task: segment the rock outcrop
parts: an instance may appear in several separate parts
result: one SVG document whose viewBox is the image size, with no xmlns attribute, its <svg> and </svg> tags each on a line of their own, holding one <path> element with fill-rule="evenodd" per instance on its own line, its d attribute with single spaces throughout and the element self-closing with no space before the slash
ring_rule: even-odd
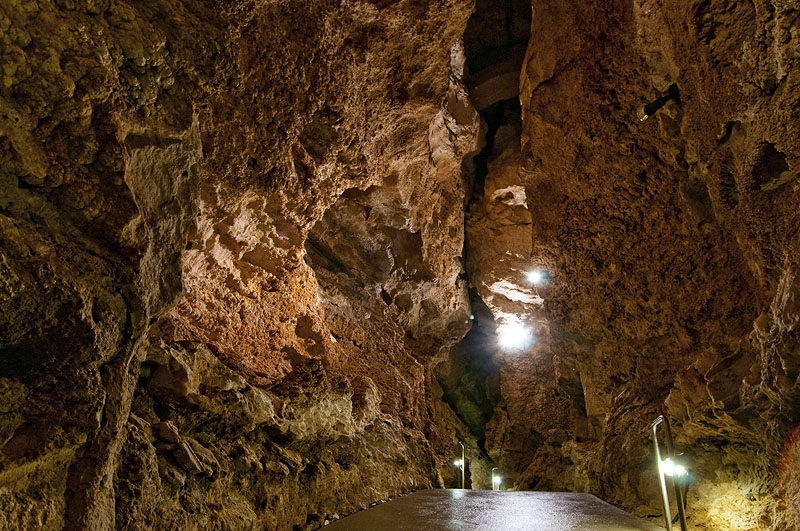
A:
<svg viewBox="0 0 800 531">
<path fill-rule="evenodd" d="M 0 11 L 0 528 L 208 528 L 309 529 L 412 489 L 455 484 L 459 439 L 468 446 L 468 487 L 489 488 L 492 467 L 500 467 L 506 488 L 589 491 L 642 516 L 661 517 L 649 428 L 654 417 L 665 412 L 693 475 L 688 497 L 689 524 L 695 529 L 790 529 L 800 526 L 800 382 L 800 240 L 800 12 L 792 2 L 533 1 L 233 1 L 9 0 Z M 641 122 L 641 106 L 665 94 L 674 82 L 681 96 Z M 497 342 L 511 329 L 524 341 L 502 348 Z"/>
<path fill-rule="evenodd" d="M 469 329 L 469 310 L 461 263 L 466 185 L 460 164 L 479 148 L 480 122 L 462 84 L 464 58 L 460 42 L 472 7 L 467 3 L 385 2 L 167 2 L 10 2 L 0 7 L 3 67 L 1 97 L 0 290 L 0 526 L 7 528 L 172 528 L 185 526 L 278 529 L 311 528 L 402 491 L 437 484 L 436 464 L 456 441 L 431 422 L 430 365 Z"/>
<path fill-rule="evenodd" d="M 793 431 L 798 421 L 798 343 L 794 328 L 800 194 L 798 126 L 798 10 L 783 2 L 734 3 L 719 1 L 672 4 L 637 0 L 632 2 L 574 4 L 533 1 L 531 36 L 520 79 L 521 147 L 502 141 L 490 156 L 483 194 L 474 201 L 467 227 L 467 267 L 474 284 L 498 324 L 512 319 L 529 325 L 537 341 L 530 347 L 514 353 L 494 347 L 501 391 L 486 430 L 486 452 L 520 488 L 588 490 L 643 516 L 661 513 L 649 431 L 650 422 L 663 411 L 671 416 L 677 443 L 693 470 L 688 497 L 690 527 L 701 529 L 789 529 L 797 526 L 796 473 L 790 470 L 797 443 Z M 642 122 L 640 107 L 666 93 L 675 82 L 681 98 Z M 526 267 L 548 271 L 548 280 L 537 288 L 525 280 Z"/>
</svg>

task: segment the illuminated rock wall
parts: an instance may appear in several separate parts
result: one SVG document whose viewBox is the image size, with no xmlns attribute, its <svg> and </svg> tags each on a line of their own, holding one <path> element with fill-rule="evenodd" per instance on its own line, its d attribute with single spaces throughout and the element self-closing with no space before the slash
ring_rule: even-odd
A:
<svg viewBox="0 0 800 531">
<path fill-rule="evenodd" d="M 695 477 L 689 492 L 690 524 L 699 529 L 792 529 L 798 518 L 798 321 L 800 13 L 791 2 L 532 2 L 427 2 L 365 2 L 12 0 L 0 7 L 0 528 L 230 528 L 308 529 L 407 490 L 456 483 L 457 439 L 467 443 L 472 487 L 487 488 L 492 466 L 500 466 L 507 487 L 590 491 L 637 514 L 658 518 L 660 511 L 648 430 L 652 418 L 666 411 Z M 682 98 L 640 123 L 637 109 L 663 94 L 675 82 Z M 497 335 L 508 325 L 528 327 L 529 343 L 499 349 Z M 538 286 L 525 277 L 531 267 L 549 273 Z"/>
<path fill-rule="evenodd" d="M 538 340 L 529 350 L 496 350 L 501 398 L 486 430 L 487 452 L 520 488 L 589 490 L 642 516 L 661 513 L 649 433 L 650 422 L 663 410 L 672 416 L 677 447 L 685 452 L 694 476 L 689 492 L 690 525 L 710 529 L 790 529 L 797 525 L 796 472 L 791 467 L 798 443 L 790 434 L 800 418 L 798 375 L 797 298 L 800 144 L 798 113 L 800 108 L 799 13 L 789 2 L 621 2 L 533 3 L 531 35 L 520 81 L 522 116 L 521 151 L 497 149 L 489 162 L 484 195 L 467 225 L 467 265 L 476 288 L 498 320 L 510 315 L 530 323 Z M 642 123 L 637 109 L 665 93 L 672 82 L 679 85 L 681 104 L 672 103 Z M 535 287 L 525 281 L 524 263 L 548 270 L 551 282 Z"/>
<path fill-rule="evenodd" d="M 1 528 L 228 528 L 308 529 L 403 491 L 438 485 L 437 463 L 449 458 L 455 439 L 431 421 L 433 404 L 428 367 L 469 329 L 466 283 L 461 272 L 465 186 L 460 170 L 463 159 L 479 149 L 480 122 L 462 86 L 464 56 L 459 43 L 472 7 L 466 2 L 183 2 L 60 1 L 50 2 L 6 1 L 0 8 L 3 67 L 0 100 L 0 518 Z"/>
</svg>

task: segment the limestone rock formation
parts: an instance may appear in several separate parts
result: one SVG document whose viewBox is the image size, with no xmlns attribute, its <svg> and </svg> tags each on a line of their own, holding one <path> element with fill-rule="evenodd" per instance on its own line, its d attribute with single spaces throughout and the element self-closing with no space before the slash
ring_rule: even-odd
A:
<svg viewBox="0 0 800 531">
<path fill-rule="evenodd" d="M 0 527 L 139 528 L 202 527 L 315 528 L 334 514 L 347 513 L 403 490 L 434 485 L 443 450 L 455 443 L 430 422 L 426 369 L 469 327 L 466 285 L 461 273 L 465 184 L 460 163 L 479 149 L 480 121 L 462 85 L 464 56 L 459 45 L 471 8 L 467 1 L 435 6 L 417 2 L 150 2 L 112 1 L 9 2 L 0 7 L 3 67 L 1 136 L 0 247 L 3 290 L 0 295 L 0 434 Z"/>
<path fill-rule="evenodd" d="M 672 417 L 677 446 L 685 451 L 694 476 L 688 494 L 690 527 L 701 529 L 790 529 L 798 525 L 798 510 L 792 496 L 797 474 L 788 467 L 797 444 L 791 433 L 798 420 L 798 364 L 792 293 L 796 290 L 800 188 L 798 181 L 798 10 L 783 2 L 730 3 L 722 1 L 679 3 L 636 1 L 574 4 L 533 2 L 531 36 L 520 79 L 521 147 L 495 148 L 489 159 L 485 189 L 467 225 L 467 266 L 474 284 L 496 320 L 519 319 L 531 324 L 538 342 L 521 353 L 496 351 L 501 392 L 486 430 L 487 452 L 522 488 L 588 490 L 644 516 L 660 514 L 649 432 L 650 422 L 663 410 Z M 665 93 L 672 82 L 678 85 L 681 98 L 643 122 L 637 108 Z M 549 281 L 531 294 L 523 273 L 525 264 L 548 271 Z"/>
<path fill-rule="evenodd" d="M 0 7 L 0 527 L 10 529 L 214 528 L 309 529 L 417 487 L 456 486 L 455 458 L 466 443 L 471 488 L 490 488 L 491 469 L 499 466 L 507 488 L 586 491 L 657 522 L 661 512 L 649 435 L 650 420 L 666 412 L 693 476 L 688 497 L 689 524 L 694 529 L 790 529 L 800 526 L 800 347 L 800 243 L 800 9 L 782 0 L 727 1 L 397 1 L 9 0 Z M 639 107 L 663 95 L 674 82 L 681 96 L 642 122 Z M 526 337 L 511 349 L 498 344 L 510 325 Z M 525 277 L 534 268 L 543 272 L 539 283 Z"/>
</svg>

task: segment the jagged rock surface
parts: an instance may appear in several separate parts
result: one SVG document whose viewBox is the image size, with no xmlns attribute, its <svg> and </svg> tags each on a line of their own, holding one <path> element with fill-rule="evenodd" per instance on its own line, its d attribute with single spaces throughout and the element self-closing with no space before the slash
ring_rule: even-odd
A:
<svg viewBox="0 0 800 531">
<path fill-rule="evenodd" d="M 412 488 L 455 483 L 456 434 L 467 444 L 472 487 L 487 488 L 493 465 L 517 488 L 589 491 L 643 516 L 660 514 L 648 430 L 651 419 L 666 410 L 697 479 L 689 491 L 689 522 L 697 529 L 790 529 L 800 526 L 800 435 L 798 228 L 800 224 L 800 12 L 792 2 L 664 1 L 563 2 L 479 2 L 470 23 L 471 2 L 366 2 L 9 0 L 0 11 L 0 528 L 228 528 L 307 529 Z M 519 96 L 521 115 L 492 130 L 484 180 L 472 166 L 488 130 L 478 114 Z M 513 351 L 496 348 L 496 328 L 511 320 L 534 327 L 534 346 Z M 641 123 L 636 110 L 675 82 L 682 98 Z M 549 271 L 549 283 L 536 287 L 523 278 L 531 266 Z M 448 357 L 448 350 L 470 329 L 473 315 L 479 324 Z"/>
<path fill-rule="evenodd" d="M 663 410 L 673 418 L 676 445 L 687 453 L 695 478 L 689 492 L 689 524 L 697 529 L 790 529 L 798 526 L 797 473 L 790 465 L 796 458 L 800 363 L 796 325 L 800 149 L 798 130 L 800 83 L 798 40 L 800 13 L 790 2 L 635 2 L 533 2 L 531 37 L 520 81 L 522 112 L 521 154 L 496 149 L 486 179 L 486 193 L 474 207 L 467 233 L 469 275 L 498 321 L 509 315 L 523 317 L 537 329 L 537 344 L 521 353 L 497 351 L 502 395 L 487 430 L 487 451 L 522 488 L 589 490 L 640 515 L 661 514 L 649 434 L 650 422 Z M 665 93 L 672 82 L 679 85 L 681 104 L 672 103 L 642 123 L 636 108 Z M 547 269 L 552 281 L 529 294 L 522 265 Z M 526 307 L 528 294 L 542 298 L 542 307 Z M 504 246 L 486 246 L 487 233 Z"/>
<path fill-rule="evenodd" d="M 3 67 L 0 94 L 0 412 L 0 527 L 10 528 L 310 528 L 400 492 L 437 484 L 437 464 L 456 442 L 430 420 L 433 403 L 427 367 L 467 331 L 469 311 L 461 264 L 465 194 L 462 160 L 479 149 L 480 122 L 461 83 L 464 59 L 459 42 L 472 7 L 466 2 L 232 2 L 14 1 L 0 6 Z"/>
</svg>

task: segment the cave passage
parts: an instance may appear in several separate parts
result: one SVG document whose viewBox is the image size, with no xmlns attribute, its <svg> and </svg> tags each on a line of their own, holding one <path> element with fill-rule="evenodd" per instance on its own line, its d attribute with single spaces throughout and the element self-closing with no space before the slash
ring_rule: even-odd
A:
<svg viewBox="0 0 800 531">
<path fill-rule="evenodd" d="M 800 530 L 800 64 L 797 2 L 775 1 L 632 2 L 503 0 L 321 2 L 10 0 L 0 3 L 3 66 L 0 126 L 0 529 L 240 529 L 315 531 L 344 518 L 360 529 L 459 529 L 486 518 L 489 529 L 566 528 L 545 521 L 551 512 L 578 516 L 581 508 L 552 493 L 590 493 L 661 526 L 671 519 L 660 498 L 660 474 L 683 467 L 691 481 L 684 515 L 689 529 Z M 651 422 L 670 420 L 674 455 L 656 455 Z M 437 522 L 412 520 L 422 510 Z"/>
<path fill-rule="evenodd" d="M 590 494 L 531 492 L 505 492 L 449 490 L 424 490 L 402 497 L 335 522 L 328 529 L 335 531 L 355 531 L 367 529 L 405 531 L 448 531 L 454 529 L 468 529 L 475 531 L 545 529 L 551 531 L 603 531 L 611 529 L 618 531 L 657 531 L 661 528 L 613 506 Z"/>
<path fill-rule="evenodd" d="M 481 203 L 490 163 L 508 148 L 519 145 L 522 124 L 519 97 L 519 81 L 520 71 L 529 36 L 531 8 L 528 2 L 517 0 L 494 2 L 482 0 L 477 2 L 464 34 L 464 45 L 468 75 L 466 81 L 468 91 L 485 127 L 484 143 L 480 152 L 473 157 L 468 212 Z M 462 422 L 468 433 L 458 433 L 458 439 L 473 439 L 479 453 L 475 462 L 468 460 L 468 486 L 474 482 L 480 486 L 488 479 L 495 464 L 489 456 L 486 447 L 487 427 L 501 402 L 499 369 L 493 358 L 498 350 L 495 316 L 482 299 L 470 278 L 469 300 L 472 310 L 472 326 L 466 336 L 450 350 L 449 358 L 435 368 L 435 376 L 443 391 L 443 399 Z M 469 261 L 469 245 L 465 240 L 464 261 Z"/>
<path fill-rule="evenodd" d="M 470 300 L 473 310 L 472 327 L 464 339 L 452 347 L 448 360 L 436 367 L 435 373 L 437 380 L 444 392 L 443 399 L 464 423 L 476 438 L 479 449 L 485 454 L 486 426 L 494 413 L 494 409 L 500 400 L 498 370 L 492 358 L 492 352 L 496 343 L 496 336 L 491 313 L 474 290 L 470 290 Z"/>
</svg>

